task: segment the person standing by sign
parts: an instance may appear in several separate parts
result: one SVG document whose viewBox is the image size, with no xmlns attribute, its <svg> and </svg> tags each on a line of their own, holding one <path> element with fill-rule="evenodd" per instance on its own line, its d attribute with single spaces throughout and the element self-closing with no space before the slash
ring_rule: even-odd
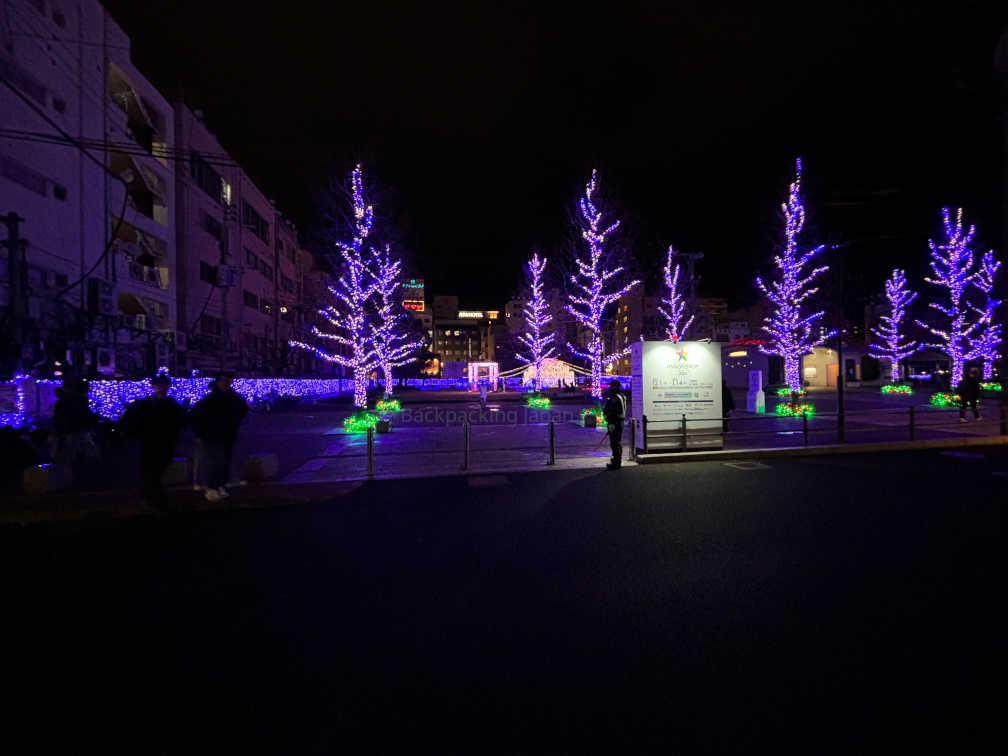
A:
<svg viewBox="0 0 1008 756">
<path fill-rule="evenodd" d="M 607 465 L 607 469 L 613 470 L 621 468 L 622 456 L 622 439 L 626 407 L 626 400 L 620 389 L 620 384 L 618 380 L 612 379 L 605 394 L 605 402 L 603 406 L 603 414 L 606 421 L 612 454 L 612 460 Z"/>
</svg>

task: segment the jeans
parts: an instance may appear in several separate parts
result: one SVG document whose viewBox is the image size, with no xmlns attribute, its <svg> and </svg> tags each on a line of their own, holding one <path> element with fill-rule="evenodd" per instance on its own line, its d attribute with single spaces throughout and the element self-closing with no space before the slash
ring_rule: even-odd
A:
<svg viewBox="0 0 1008 756">
<path fill-rule="evenodd" d="M 975 398 L 967 399 L 963 398 L 960 402 L 960 418 L 965 418 L 967 404 L 971 408 L 975 419 L 979 419 L 978 400 Z"/>
<path fill-rule="evenodd" d="M 612 465 L 620 468 L 622 459 L 622 438 L 624 427 L 624 420 L 613 421 L 608 423 L 608 428 L 610 443 L 612 454 Z"/>
<path fill-rule="evenodd" d="M 141 494 L 144 499 L 155 501 L 161 496 L 161 479 L 164 472 L 172 461 L 172 456 L 170 452 L 142 450 L 140 458 Z"/>
<path fill-rule="evenodd" d="M 225 441 L 209 441 L 204 439 L 202 442 L 203 454 L 201 468 L 204 485 L 208 488 L 221 488 L 228 482 L 230 474 L 233 443 Z"/>
</svg>

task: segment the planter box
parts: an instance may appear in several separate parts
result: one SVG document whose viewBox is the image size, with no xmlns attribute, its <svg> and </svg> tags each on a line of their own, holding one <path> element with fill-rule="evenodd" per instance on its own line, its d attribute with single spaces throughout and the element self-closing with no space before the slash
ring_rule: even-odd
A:
<svg viewBox="0 0 1008 756">
<path fill-rule="evenodd" d="M 584 428 L 593 428 L 597 427 L 597 416 L 594 414 L 589 413 L 589 414 L 584 415 Z"/>
<path fill-rule="evenodd" d="M 391 424 L 389 420 L 385 419 L 381 419 L 376 422 L 375 429 L 377 433 L 389 433 L 391 429 Z"/>
</svg>

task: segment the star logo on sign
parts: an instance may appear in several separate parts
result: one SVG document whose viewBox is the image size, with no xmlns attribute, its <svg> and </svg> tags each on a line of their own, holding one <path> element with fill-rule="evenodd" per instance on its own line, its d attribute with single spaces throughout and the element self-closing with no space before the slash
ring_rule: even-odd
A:
<svg viewBox="0 0 1008 756">
<path fill-rule="evenodd" d="M 687 352 L 685 349 L 681 349 L 677 352 L 680 361 L 687 361 Z"/>
</svg>

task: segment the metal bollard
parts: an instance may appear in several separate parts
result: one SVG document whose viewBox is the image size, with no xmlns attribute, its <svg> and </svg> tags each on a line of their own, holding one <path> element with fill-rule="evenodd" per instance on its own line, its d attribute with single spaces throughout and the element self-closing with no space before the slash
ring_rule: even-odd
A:
<svg viewBox="0 0 1008 756">
<path fill-rule="evenodd" d="M 629 422 L 630 428 L 631 442 L 629 456 L 630 461 L 636 461 L 636 418 L 631 418 Z"/>
<path fill-rule="evenodd" d="M 642 415 L 642 448 L 645 454 L 648 452 L 647 422 L 647 418 L 646 415 Z"/>
<path fill-rule="evenodd" d="M 547 465 L 555 465 L 555 425 L 553 421 L 550 421 L 548 430 L 549 432 L 549 445 Z"/>
<path fill-rule="evenodd" d="M 687 447 L 687 426 L 686 415 L 682 413 L 681 428 L 681 434 L 682 438 L 681 442 L 682 446 L 682 451 L 686 451 Z"/>
<path fill-rule="evenodd" d="M 910 405 L 909 410 L 909 436 L 910 440 L 915 440 L 915 407 Z"/>
<path fill-rule="evenodd" d="M 808 434 L 808 415 L 806 412 L 802 412 L 803 432 L 803 442 L 805 447 L 808 447 L 809 443 Z"/>
<path fill-rule="evenodd" d="M 374 426 L 367 426 L 367 473 L 368 477 L 373 477 L 374 471 Z"/>
<path fill-rule="evenodd" d="M 470 445 L 470 431 L 468 422 L 464 422 L 463 425 L 464 447 L 464 451 L 462 469 L 464 471 L 469 469 Z"/>
<path fill-rule="evenodd" d="M 846 436 L 845 415 L 844 411 L 840 410 L 837 415 L 837 429 L 838 441 L 843 442 L 846 440 Z"/>
</svg>

